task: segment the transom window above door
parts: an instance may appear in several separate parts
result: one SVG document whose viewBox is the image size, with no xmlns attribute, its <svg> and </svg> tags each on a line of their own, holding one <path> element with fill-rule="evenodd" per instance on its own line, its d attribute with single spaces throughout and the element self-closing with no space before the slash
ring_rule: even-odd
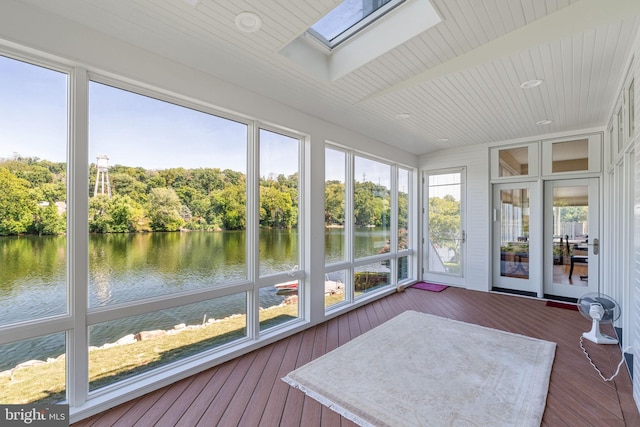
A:
<svg viewBox="0 0 640 427">
<path fill-rule="evenodd" d="M 542 141 L 542 176 L 557 175 L 563 175 L 581 173 L 596 173 L 601 171 L 602 143 L 602 134 L 583 135 L 555 140 Z"/>
<path fill-rule="evenodd" d="M 498 146 L 491 148 L 490 152 L 492 181 L 521 181 L 537 177 L 564 176 L 571 174 L 597 173 L 601 171 L 602 145 L 602 133 L 596 133 L 588 135 L 578 135 L 571 137 L 525 143 L 509 146 Z"/>
</svg>

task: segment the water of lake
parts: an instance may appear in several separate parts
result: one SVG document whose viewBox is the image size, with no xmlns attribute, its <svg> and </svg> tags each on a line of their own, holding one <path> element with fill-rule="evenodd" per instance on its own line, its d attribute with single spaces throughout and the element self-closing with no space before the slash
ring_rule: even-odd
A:
<svg viewBox="0 0 640 427">
<path fill-rule="evenodd" d="M 246 233 L 242 231 L 216 232 L 152 233 L 90 235 L 89 250 L 89 307 L 94 308 L 197 289 L 211 288 L 246 279 Z M 67 313 L 66 240 L 65 236 L 20 236 L 16 237 L 0 237 L 0 326 Z M 125 335 L 149 329 L 169 329 L 178 323 L 195 324 L 201 323 L 205 314 L 209 318 L 221 318 L 233 314 L 246 312 L 246 302 L 244 293 L 173 309 L 92 327 L 90 333 L 90 345 L 98 346 L 115 341 Z M 297 264 L 298 242 L 297 230 L 260 230 L 260 275 L 292 269 Z M 55 357 L 65 352 L 64 334 L 0 346 L 0 372 L 33 357 L 35 350 L 39 358 Z M 370 228 L 356 231 L 356 257 L 377 254 L 388 240 L 388 230 Z M 327 229 L 325 235 L 327 263 L 343 259 L 343 229 Z M 279 305 L 285 297 L 277 294 L 275 288 L 261 289 L 261 304 L 265 306 Z"/>
</svg>

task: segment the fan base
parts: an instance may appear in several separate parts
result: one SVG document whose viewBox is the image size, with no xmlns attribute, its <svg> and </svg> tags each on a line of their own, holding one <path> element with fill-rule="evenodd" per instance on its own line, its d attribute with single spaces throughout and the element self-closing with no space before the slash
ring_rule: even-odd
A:
<svg viewBox="0 0 640 427">
<path fill-rule="evenodd" d="M 585 338 L 597 344 L 618 344 L 618 340 L 612 337 L 605 335 L 601 334 L 599 330 L 594 331 L 593 328 L 590 332 L 585 332 L 581 335 Z"/>
</svg>

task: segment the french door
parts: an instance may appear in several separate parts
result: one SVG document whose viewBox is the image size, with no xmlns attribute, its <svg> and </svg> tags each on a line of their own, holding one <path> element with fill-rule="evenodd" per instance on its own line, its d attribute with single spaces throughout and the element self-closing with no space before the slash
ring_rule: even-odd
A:
<svg viewBox="0 0 640 427">
<path fill-rule="evenodd" d="M 598 178 L 586 178 L 582 179 L 545 181 L 544 212 L 544 294 L 550 297 L 577 298 L 589 292 L 597 292 L 599 276 L 599 182 Z"/>
<path fill-rule="evenodd" d="M 538 184 L 534 182 L 495 184 L 493 190 L 493 288 L 512 291 L 532 296 L 539 296 L 540 286 L 540 262 L 539 249 L 541 240 L 537 218 L 539 218 L 538 197 Z"/>
</svg>

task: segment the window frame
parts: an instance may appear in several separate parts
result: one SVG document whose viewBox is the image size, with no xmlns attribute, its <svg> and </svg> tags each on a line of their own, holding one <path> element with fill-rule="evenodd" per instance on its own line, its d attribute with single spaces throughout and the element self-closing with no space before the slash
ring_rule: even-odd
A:
<svg viewBox="0 0 640 427">
<path fill-rule="evenodd" d="M 329 149 L 345 153 L 346 158 L 345 165 L 345 216 L 344 239 L 345 255 L 344 260 L 332 263 L 325 262 L 325 275 L 341 271 L 345 271 L 345 300 L 325 308 L 325 314 L 332 314 L 352 305 L 356 302 L 361 302 L 389 289 L 393 289 L 416 280 L 417 269 L 415 257 L 416 223 L 414 209 L 415 204 L 416 170 L 408 166 L 383 160 L 372 155 L 331 142 L 325 142 L 325 151 Z M 355 157 L 358 157 L 390 166 L 390 207 L 391 217 L 389 233 L 390 239 L 390 249 L 387 253 L 355 258 L 354 251 L 355 222 L 354 217 Z M 373 292 L 355 296 L 354 279 L 355 269 L 373 263 L 383 261 L 390 261 L 390 279 L 388 284 Z M 408 248 L 401 250 L 397 250 L 398 240 L 398 175 L 400 169 L 407 171 L 409 187 L 407 191 L 409 199 L 408 204 Z M 407 257 L 408 267 L 408 278 L 398 281 L 398 258 Z"/>
<path fill-rule="evenodd" d="M 350 26 L 344 29 L 333 38 L 328 39 L 313 27 L 325 19 L 328 16 L 326 14 L 307 29 L 305 33 L 321 44 L 325 48 L 331 51 L 337 48 L 343 43 L 348 41 L 377 21 L 377 20 L 382 19 L 396 8 L 402 5 L 407 0 L 391 0 Z M 344 0 L 330 10 L 328 14 L 332 12 L 344 2 Z"/>
<path fill-rule="evenodd" d="M 542 158 L 542 178 L 571 175 L 578 175 L 598 173 L 602 170 L 602 133 L 594 133 L 592 134 L 580 134 L 569 137 L 545 140 L 541 142 Z M 588 160 L 588 169 L 584 170 L 571 171 L 553 172 L 553 144 L 573 141 L 586 139 L 588 146 L 588 152 L 587 156 Z"/>
<path fill-rule="evenodd" d="M 78 244 L 77 239 L 67 233 L 65 266 L 66 272 L 66 312 L 42 318 L 16 322 L 0 326 L 0 345 L 29 340 L 59 333 L 64 333 L 66 337 L 65 353 L 67 362 L 65 366 L 65 389 L 68 401 L 73 396 L 72 387 L 75 378 L 73 370 L 69 368 L 74 362 L 71 345 L 72 333 L 78 317 L 74 315 L 76 308 L 73 292 L 74 281 L 77 277 L 73 268 L 73 260 L 74 250 Z M 78 68 L 69 64 L 46 55 L 39 56 L 3 46 L 0 46 L 0 55 L 10 60 L 16 60 L 32 66 L 40 67 L 67 75 L 67 85 L 66 89 L 67 99 L 66 171 L 67 183 L 67 219 L 66 226 L 68 231 L 73 218 L 72 209 L 71 209 L 74 192 L 69 184 L 72 180 L 72 171 L 70 165 L 70 158 L 73 154 L 70 143 L 76 130 L 75 122 L 69 113 L 77 102 L 77 98 L 81 96 L 81 91 L 74 86 L 77 80 Z"/>
<path fill-rule="evenodd" d="M 84 68 L 78 64 L 49 60 L 47 55 L 30 55 L 1 46 L 0 56 L 62 73 L 67 76 L 67 137 L 66 146 L 67 200 L 68 212 L 67 221 L 66 264 L 67 310 L 62 314 L 0 326 L 0 345 L 62 333 L 66 336 L 66 354 L 65 377 L 66 403 L 70 404 L 71 414 L 94 407 L 103 407 L 105 402 L 120 399 L 125 395 L 132 397 L 146 393 L 148 384 L 179 379 L 198 365 L 211 365 L 223 356 L 242 351 L 242 349 L 299 327 L 308 321 L 308 306 L 300 303 L 298 318 L 262 331 L 259 326 L 259 290 L 276 282 L 282 277 L 289 277 L 289 272 L 258 278 L 257 267 L 251 267 L 257 260 L 259 185 L 258 169 L 259 163 L 259 129 L 269 130 L 298 140 L 298 224 L 299 240 L 297 257 L 302 268 L 292 274 L 303 282 L 308 275 L 303 262 L 306 258 L 305 235 L 308 231 L 304 221 L 307 198 L 304 194 L 306 155 L 305 147 L 310 136 L 239 114 L 233 114 L 197 100 L 139 82 Z M 247 237 L 247 279 L 216 287 L 181 292 L 106 306 L 89 307 L 88 293 L 89 261 L 88 216 L 89 194 L 89 85 L 91 81 L 247 125 Z M 247 337 L 179 360 L 97 389 L 89 391 L 88 330 L 94 325 L 131 316 L 163 310 L 238 293 L 247 293 Z"/>
<path fill-rule="evenodd" d="M 539 176 L 539 145 L 537 141 L 522 144 L 499 146 L 492 147 L 490 150 L 490 158 L 491 180 L 494 181 L 529 180 L 538 176 Z M 528 149 L 528 172 L 526 175 L 500 176 L 500 151 L 521 148 L 526 148 Z"/>
</svg>

